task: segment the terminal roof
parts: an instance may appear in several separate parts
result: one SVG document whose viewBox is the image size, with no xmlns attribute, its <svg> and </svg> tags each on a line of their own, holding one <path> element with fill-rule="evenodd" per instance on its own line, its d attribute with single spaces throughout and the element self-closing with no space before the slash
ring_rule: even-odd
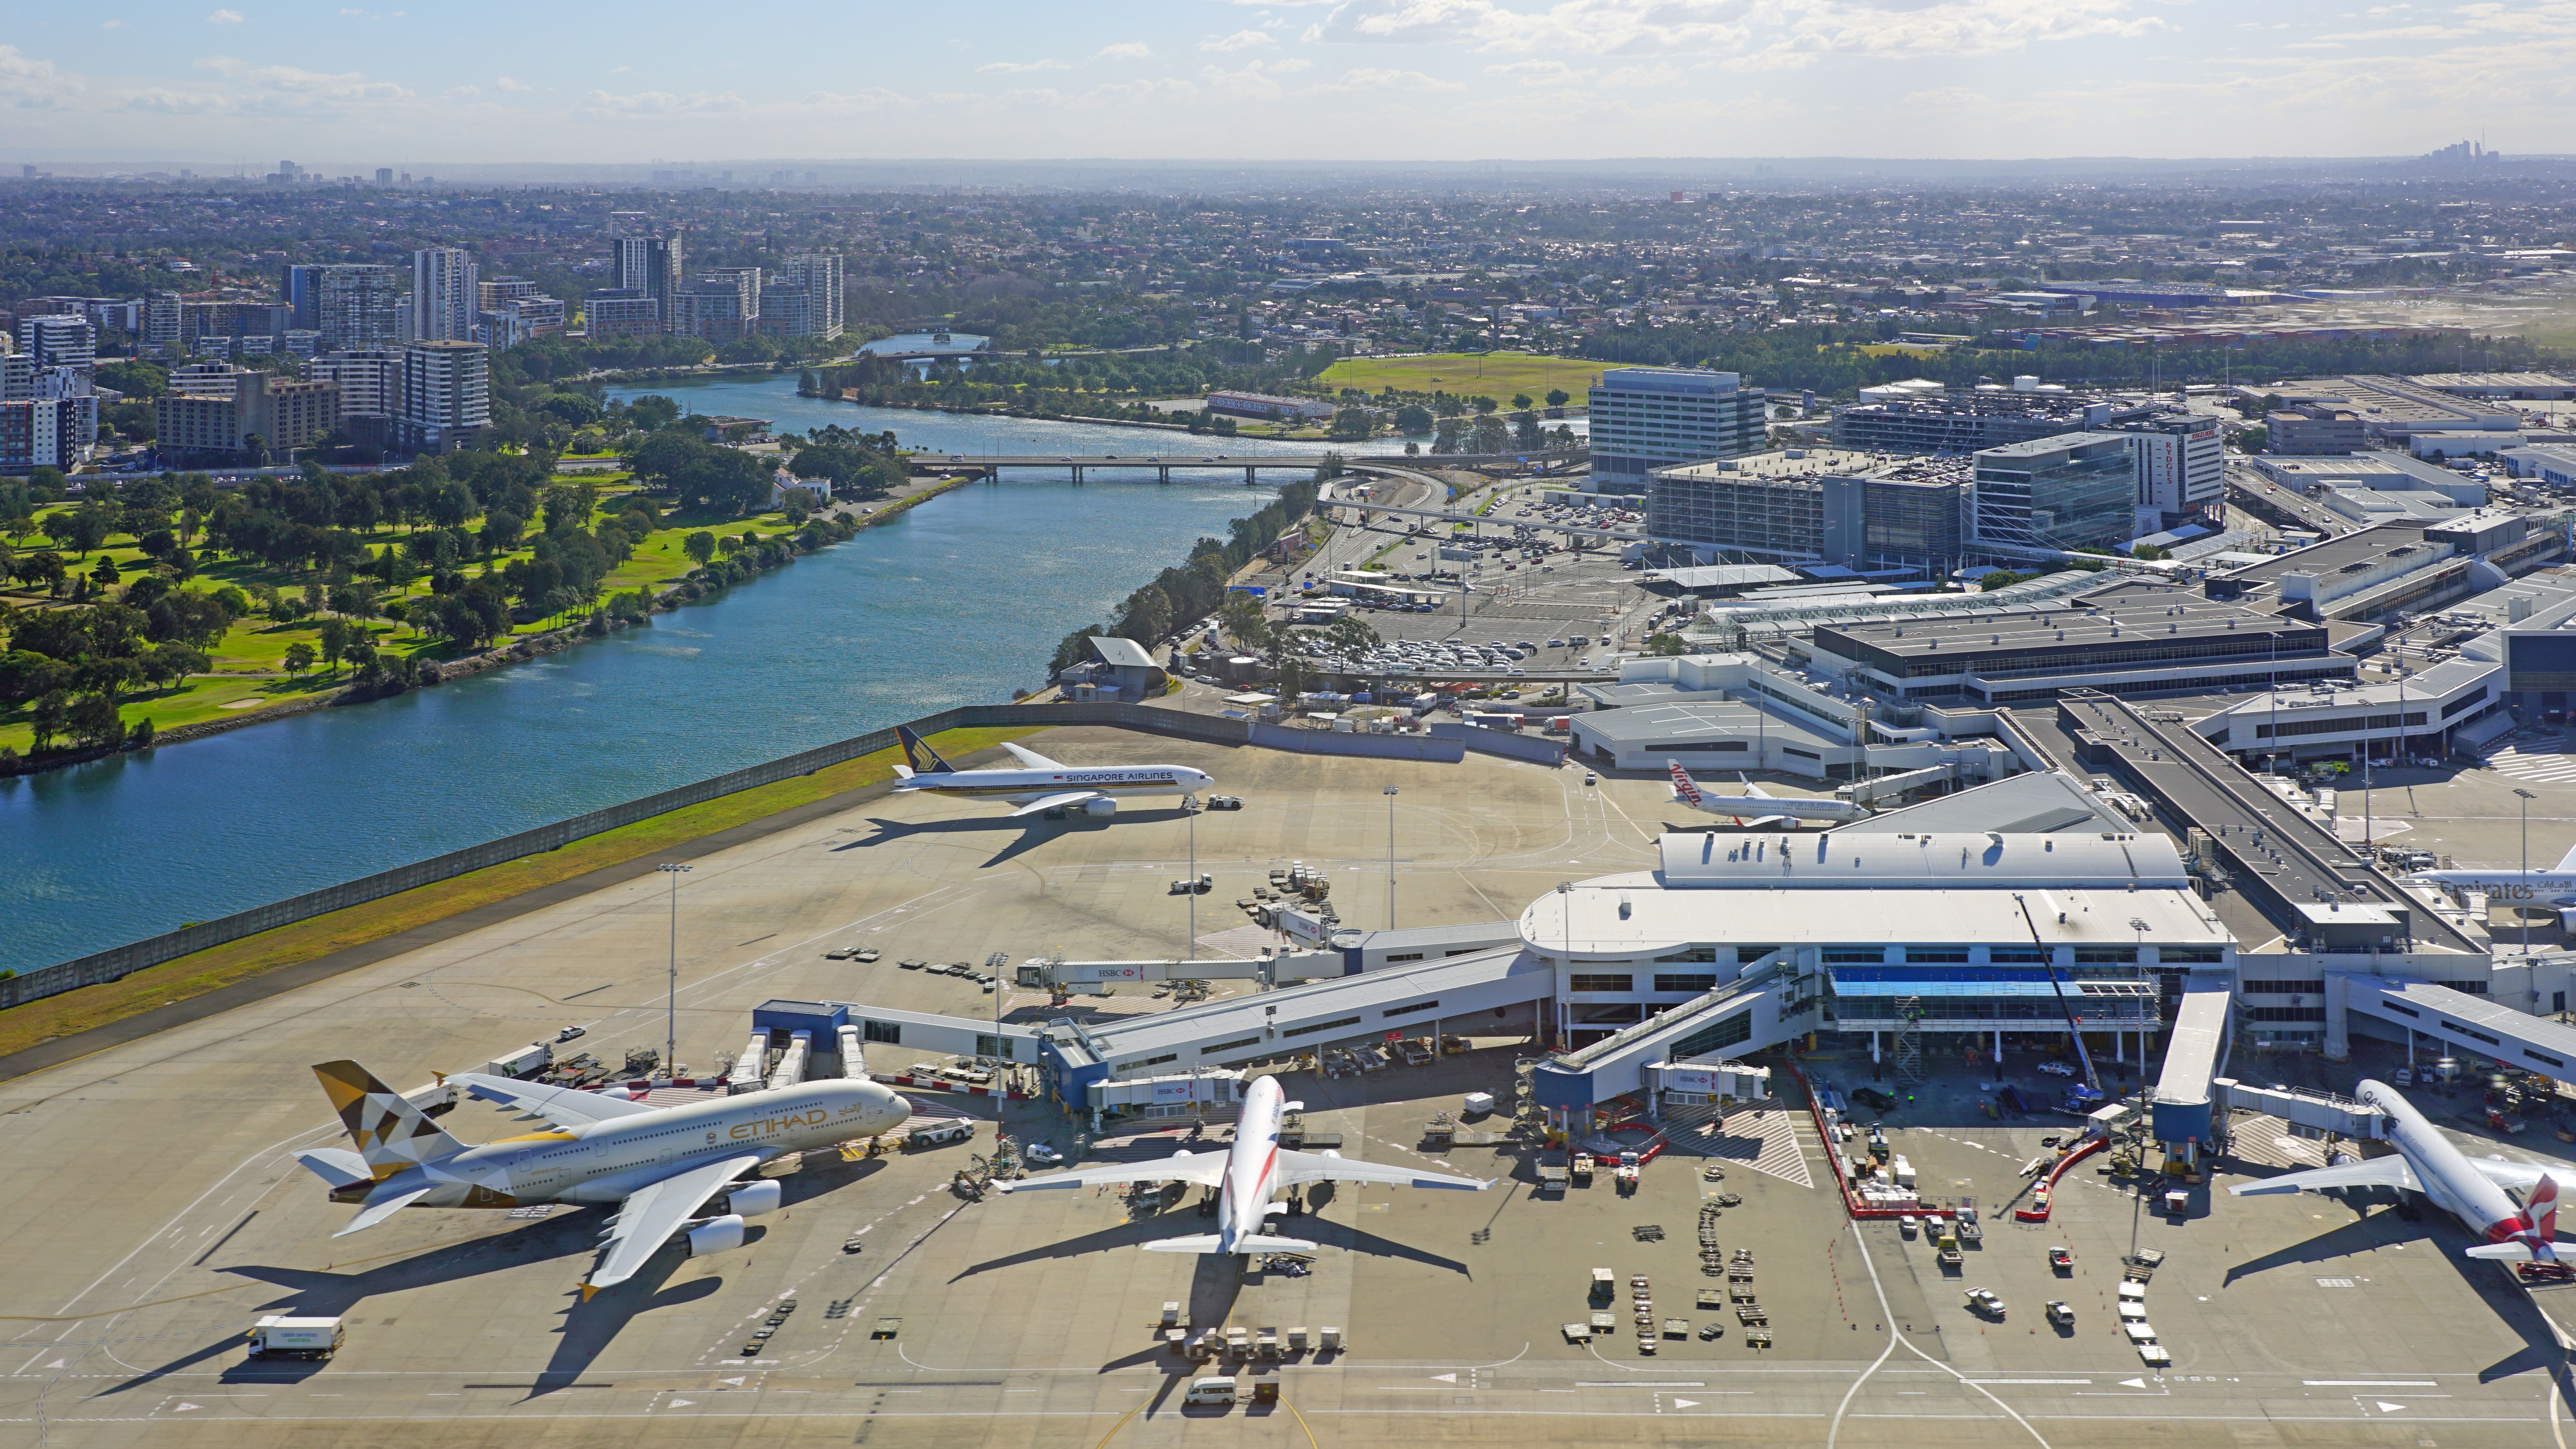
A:
<svg viewBox="0 0 2576 1449">
<path fill-rule="evenodd" d="M 1803 837 L 1785 834 L 1668 834 L 1660 838 L 1662 886 L 1682 895 L 1700 889 L 1779 890 L 1894 888 L 1924 891 L 2041 891 L 2059 888 L 2183 888 L 2189 879 L 2168 836 L 2100 831 L 2059 834 L 2022 834 L 1957 832 L 1883 835 L 1830 831 Z"/>
<path fill-rule="evenodd" d="M 2110 948 L 2178 945 L 2212 947 L 2228 945 L 2233 938 L 2187 889 L 2071 888 L 2032 891 L 1913 889 L 1892 897 L 1888 886 L 1811 891 L 1743 890 L 1715 899 L 1695 891 L 1658 889 L 1651 874 L 1606 878 L 1540 895 L 1520 917 L 1522 939 L 1533 951 L 1552 956 L 1634 959 L 1697 946 L 1758 943 L 1767 947 L 1844 945 L 1865 948 L 1923 944 Z"/>
<path fill-rule="evenodd" d="M 2133 828 L 2084 784 L 2058 771 L 2032 771 L 1837 827 L 1833 833 L 1847 837 L 1929 833 L 1964 834 L 1995 830 L 2006 834 L 2088 832 L 2126 833 Z"/>
</svg>

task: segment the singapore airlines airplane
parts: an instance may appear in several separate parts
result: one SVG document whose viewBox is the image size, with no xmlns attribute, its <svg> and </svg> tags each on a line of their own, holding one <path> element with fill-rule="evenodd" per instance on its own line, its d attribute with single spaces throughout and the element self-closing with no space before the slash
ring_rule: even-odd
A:
<svg viewBox="0 0 2576 1449">
<path fill-rule="evenodd" d="M 1069 766 L 1010 742 L 1003 743 L 1025 768 L 961 771 L 936 753 L 907 725 L 896 729 L 910 765 L 894 767 L 903 782 L 896 787 L 898 793 L 925 791 L 946 795 L 997 798 L 1019 806 L 1011 818 L 1078 806 L 1095 817 L 1115 814 L 1119 795 L 1188 794 L 1214 785 L 1213 776 L 1193 768 L 1169 765 L 1086 768 Z"/>
<path fill-rule="evenodd" d="M 2304 1171 L 2230 1187 L 2230 1193 L 2243 1196 L 2359 1188 L 2379 1188 L 2418 1191 L 2487 1241 L 2464 1250 L 2467 1257 L 2529 1263 L 2553 1263 L 2558 1185 L 2544 1168 L 2495 1158 L 2471 1158 L 2441 1134 L 2399 1093 L 2374 1079 L 2359 1084 L 2357 1099 L 2389 1116 L 2397 1155 Z M 2525 1202 L 2518 1208 L 2506 1194 L 2507 1187 L 2525 1191 Z"/>
<path fill-rule="evenodd" d="M 1772 796 L 1739 772 L 1739 778 L 1747 793 L 1741 796 L 1710 795 L 1702 791 L 1688 771 L 1675 760 L 1668 759 L 1668 770 L 1673 780 L 1673 800 L 1703 813 L 1733 817 L 1736 824 L 1758 827 L 1779 820 L 1820 820 L 1840 823 L 1866 818 L 1872 813 L 1866 807 L 1836 799 Z"/>
<path fill-rule="evenodd" d="M 2416 872 L 2407 878 L 2410 883 L 2436 886 L 2450 891 L 2482 893 L 2495 903 L 2529 904 L 2557 911 L 2564 929 L 2576 913 L 2576 849 L 2572 849 L 2554 869 L 2530 871 L 2507 869 L 2457 869 Z"/>
<path fill-rule="evenodd" d="M 1151 1251 L 1228 1254 L 1315 1250 L 1315 1242 L 1266 1233 L 1266 1218 L 1287 1205 L 1271 1199 L 1274 1191 L 1311 1182 L 1338 1181 L 1438 1189 L 1485 1190 L 1491 1181 L 1459 1178 L 1342 1159 L 1336 1151 L 1311 1153 L 1283 1150 L 1277 1143 L 1282 1114 L 1302 1108 L 1302 1103 L 1285 1101 L 1276 1077 L 1262 1076 L 1249 1088 L 1231 1149 L 1223 1155 L 1180 1152 L 1156 1161 L 1075 1169 L 999 1185 L 1004 1193 L 1064 1189 L 1133 1182 L 1176 1181 L 1219 1187 L 1218 1233 L 1156 1240 L 1141 1245 Z"/>
<path fill-rule="evenodd" d="M 472 1146 L 460 1142 L 354 1062 L 343 1060 L 312 1068 L 358 1148 L 303 1151 L 297 1161 L 331 1186 L 331 1200 L 361 1204 L 361 1212 L 335 1238 L 372 1227 L 406 1206 L 495 1209 L 546 1203 L 623 1203 L 604 1234 L 606 1257 L 582 1285 L 584 1298 L 632 1277 L 676 1233 L 685 1228 L 692 1256 L 741 1247 L 747 1218 L 778 1208 L 782 1190 L 775 1180 L 740 1183 L 736 1179 L 775 1158 L 887 1132 L 911 1116 L 911 1104 L 890 1089 L 866 1079 L 817 1079 L 797 1086 L 659 1109 L 616 1096 L 469 1072 L 446 1078 L 474 1096 L 512 1107 L 554 1129 Z"/>
</svg>

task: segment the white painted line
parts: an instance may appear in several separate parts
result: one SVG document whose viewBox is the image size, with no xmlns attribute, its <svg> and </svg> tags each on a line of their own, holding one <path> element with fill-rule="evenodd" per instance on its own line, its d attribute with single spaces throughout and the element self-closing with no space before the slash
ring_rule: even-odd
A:
<svg viewBox="0 0 2576 1449">
<path fill-rule="evenodd" d="M 2437 1387 L 2437 1381 L 2383 1381 L 2335 1380 L 2329 1381 L 2303 1380 L 2301 1385 L 2315 1387 L 2428 1388 Z"/>
<path fill-rule="evenodd" d="M 1614 1388 L 1700 1388 L 1705 1386 L 1699 1382 L 1659 1381 L 1578 1381 L 1576 1387 L 1581 1388 L 1609 1387 Z"/>
<path fill-rule="evenodd" d="M 2089 1379 L 1995 1378 L 1991 1379 L 1962 1379 L 1963 1383 L 1971 1386 L 1992 1385 L 2088 1385 L 2093 1381 Z"/>
</svg>

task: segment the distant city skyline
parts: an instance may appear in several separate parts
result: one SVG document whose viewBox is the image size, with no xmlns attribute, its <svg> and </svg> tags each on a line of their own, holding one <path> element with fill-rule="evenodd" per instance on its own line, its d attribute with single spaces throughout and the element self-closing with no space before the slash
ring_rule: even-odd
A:
<svg viewBox="0 0 2576 1449">
<path fill-rule="evenodd" d="M 1283 161 L 1773 156 L 1976 158 L 2414 155 L 2468 137 L 2502 151 L 2560 151 L 2576 72 L 2576 0 L 2446 6 L 2282 0 L 2255 9 L 2186 0 L 1347 0 L 1271 4 L 1154 0 L 1120 6 L 863 7 L 768 13 L 758 26 L 705 26 L 702 10 L 645 2 L 598 13 L 461 0 L 433 11 L 318 4 L 108 3 L 19 14 L 0 45 L 0 100 L 12 117 L 0 160 L 164 159 L 221 175 L 293 158 L 320 169 L 554 162 L 681 165 L 735 156 L 776 159 L 1105 157 Z"/>
</svg>

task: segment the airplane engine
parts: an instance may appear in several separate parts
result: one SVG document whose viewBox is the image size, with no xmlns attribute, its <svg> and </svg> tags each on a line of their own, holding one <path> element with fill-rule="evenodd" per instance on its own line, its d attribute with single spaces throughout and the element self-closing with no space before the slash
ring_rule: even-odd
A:
<svg viewBox="0 0 2576 1449">
<path fill-rule="evenodd" d="M 1103 798 L 1089 801 L 1084 804 L 1083 810 L 1086 815 L 1101 818 L 1114 816 L 1117 811 L 1117 802 L 1113 799 Z"/>
<path fill-rule="evenodd" d="M 687 1231 L 686 1242 L 688 1257 L 700 1257 L 740 1248 L 745 1243 L 745 1219 L 737 1214 L 728 1214 L 707 1221 Z"/>
<path fill-rule="evenodd" d="M 774 1179 L 736 1185 L 725 1198 L 725 1206 L 728 1213 L 745 1218 L 775 1211 L 782 1205 L 783 1192 L 782 1185 Z"/>
<path fill-rule="evenodd" d="M 1321 1156 L 1332 1159 L 1339 1159 L 1342 1155 L 1338 1150 L 1332 1149 L 1323 1149 L 1320 1154 Z"/>
</svg>

